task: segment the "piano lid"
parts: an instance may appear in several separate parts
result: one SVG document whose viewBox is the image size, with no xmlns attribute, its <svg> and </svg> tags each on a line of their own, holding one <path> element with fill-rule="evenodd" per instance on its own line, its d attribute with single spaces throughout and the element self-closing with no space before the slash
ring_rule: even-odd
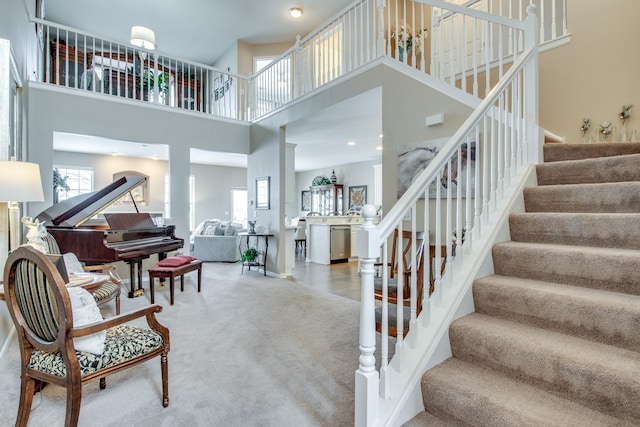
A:
<svg viewBox="0 0 640 427">
<path fill-rule="evenodd" d="M 102 189 L 91 193 L 84 194 L 67 199 L 48 208 L 39 214 L 36 218 L 42 222 L 46 222 L 47 226 L 65 227 L 70 228 L 79 226 L 106 208 L 128 192 L 147 181 L 145 177 L 140 177 L 124 176 Z"/>
</svg>

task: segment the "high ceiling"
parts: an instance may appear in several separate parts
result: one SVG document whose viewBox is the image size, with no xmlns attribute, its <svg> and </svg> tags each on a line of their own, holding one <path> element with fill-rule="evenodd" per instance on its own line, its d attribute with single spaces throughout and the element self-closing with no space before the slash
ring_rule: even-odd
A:
<svg viewBox="0 0 640 427">
<path fill-rule="evenodd" d="M 155 30 L 158 52 L 167 55 L 210 65 L 238 40 L 255 45 L 280 42 L 294 42 L 297 34 L 303 37 L 350 5 L 353 0 L 183 0 L 179 1 L 159 0 L 112 0 L 99 2 L 82 0 L 45 0 L 45 19 L 127 44 L 132 25 L 143 25 Z M 379 144 L 381 106 L 378 95 L 377 102 L 371 102 L 370 93 L 365 103 L 347 102 L 328 109 L 311 119 L 287 126 L 287 141 L 296 144 L 296 170 L 308 170 L 379 158 L 380 152 L 374 150 Z M 127 149 L 127 143 L 123 142 L 117 144 L 123 155 L 154 156 L 155 147 L 136 143 Z M 65 134 L 57 134 L 55 149 L 79 151 L 76 137 L 65 139 Z M 111 154 L 115 143 L 94 138 L 82 143 L 86 152 L 95 152 L 108 145 Z M 238 166 L 238 156 L 228 157 L 212 152 L 211 163 Z M 304 14 L 295 20 L 287 13 L 291 7 L 301 7 Z M 334 145 L 345 145 L 345 150 L 329 149 Z M 354 140 L 357 145 L 347 147 L 346 142 Z"/>
</svg>

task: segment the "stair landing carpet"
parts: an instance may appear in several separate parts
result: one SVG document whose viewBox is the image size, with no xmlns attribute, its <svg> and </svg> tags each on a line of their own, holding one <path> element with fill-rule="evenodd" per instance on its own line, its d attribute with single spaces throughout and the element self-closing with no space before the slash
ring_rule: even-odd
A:
<svg viewBox="0 0 640 427">
<path fill-rule="evenodd" d="M 411 426 L 640 426 L 640 268 L 640 143 L 598 143 L 594 144 L 544 144 L 544 163 L 536 166 L 538 186 L 524 189 L 525 212 L 511 215 L 509 220 L 511 240 L 493 246 L 494 274 L 477 280 L 472 284 L 476 312 L 452 322 L 449 333 L 453 356 L 425 373 L 422 379 L 423 400 L 426 410 L 405 424 Z"/>
</svg>

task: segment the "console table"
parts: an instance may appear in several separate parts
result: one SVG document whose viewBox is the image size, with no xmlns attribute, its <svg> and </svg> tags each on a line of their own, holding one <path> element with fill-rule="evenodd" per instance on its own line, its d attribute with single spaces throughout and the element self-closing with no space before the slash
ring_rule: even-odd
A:
<svg viewBox="0 0 640 427">
<path fill-rule="evenodd" d="M 244 271 L 244 266 L 247 266 L 250 272 L 252 266 L 258 268 L 263 267 L 264 276 L 266 276 L 266 265 L 268 250 L 268 243 L 269 237 L 273 236 L 273 234 L 240 232 L 242 233 L 237 233 L 240 237 L 239 251 L 242 256 L 243 249 L 243 245 L 245 249 L 250 247 L 250 241 L 251 237 L 255 237 L 255 246 L 259 251 L 259 241 L 261 237 L 264 241 L 264 252 L 261 257 L 263 262 L 260 262 L 260 257 L 255 261 L 246 261 L 242 262 L 242 266 L 241 275 Z M 243 239 L 245 243 L 243 244 Z"/>
</svg>

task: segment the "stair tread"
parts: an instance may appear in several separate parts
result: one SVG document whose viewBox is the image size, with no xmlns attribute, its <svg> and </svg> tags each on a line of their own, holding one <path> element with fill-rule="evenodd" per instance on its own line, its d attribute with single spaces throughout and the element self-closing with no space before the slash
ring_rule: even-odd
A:
<svg viewBox="0 0 640 427">
<path fill-rule="evenodd" d="M 530 279 L 526 279 L 497 275 L 491 275 L 475 280 L 473 290 L 477 313 L 504 318 L 539 327 L 573 335 L 635 351 L 640 351 L 640 337 L 637 333 L 640 328 L 640 296 Z"/>
<path fill-rule="evenodd" d="M 524 291 L 529 291 L 543 293 L 553 293 L 563 297 L 571 297 L 596 302 L 605 302 L 630 311 L 640 313 L 640 296 L 624 294 L 598 289 L 585 288 L 581 287 L 564 284 L 524 278 L 519 278 L 494 274 L 477 279 L 475 283 L 495 282 L 518 288 Z"/>
<path fill-rule="evenodd" d="M 533 341 L 537 344 L 530 350 L 542 353 L 547 357 L 552 353 L 569 360 L 587 362 L 594 365 L 600 365 L 602 370 L 609 370 L 625 376 L 632 372 L 637 372 L 640 376 L 640 353 L 621 348 L 535 327 L 512 321 L 478 313 L 472 313 L 453 322 L 452 327 L 459 329 L 463 328 L 473 333 L 482 334 L 486 337 L 509 337 L 510 342 L 519 344 L 524 348 L 530 348 Z"/>
<path fill-rule="evenodd" d="M 640 143 L 635 142 L 607 142 L 594 144 L 576 143 L 548 144 L 543 145 L 544 157 L 544 163 L 550 162 L 563 161 L 575 159 L 594 158 L 614 156 L 627 154 L 640 153 Z"/>
<path fill-rule="evenodd" d="M 533 250 L 563 252 L 569 252 L 589 254 L 595 254 L 603 256 L 609 256 L 616 257 L 628 255 L 629 256 L 640 256 L 640 250 L 636 249 L 618 248 L 600 247 L 586 246 L 566 245 L 551 243 L 525 242 L 512 241 L 507 241 L 494 244 L 494 247 L 511 247 L 515 249 L 520 248 L 529 248 Z"/>
<path fill-rule="evenodd" d="M 566 184 L 617 182 L 623 182 L 636 181 L 640 179 L 640 154 L 628 154 L 616 156 L 566 160 L 547 163 L 543 163 L 536 165 L 536 169 L 539 186 Z"/>
<path fill-rule="evenodd" d="M 599 426 L 630 426 L 631 424 L 552 394 L 523 382 L 512 379 L 496 371 L 480 367 L 454 358 L 450 358 L 428 371 L 423 378 L 424 401 L 428 411 L 436 413 L 442 419 L 445 414 L 452 417 L 457 414 L 446 414 L 446 410 L 455 408 L 461 411 L 482 411 L 481 415 L 476 412 L 468 416 L 479 425 L 489 425 L 493 427 L 510 426 L 576 426 L 580 425 Z M 438 393 L 446 393 L 446 408 L 429 407 L 437 400 L 430 395 L 431 392 Z M 433 390 L 432 382 L 443 386 L 441 390 Z"/>
<path fill-rule="evenodd" d="M 488 368 L 498 370 L 505 374 L 544 389 L 553 394 L 577 401 L 594 409 L 627 419 L 640 421 L 640 407 L 636 404 L 640 399 L 640 353 L 617 347 L 482 314 L 472 313 L 453 322 L 449 332 L 453 357 Z"/>
</svg>

